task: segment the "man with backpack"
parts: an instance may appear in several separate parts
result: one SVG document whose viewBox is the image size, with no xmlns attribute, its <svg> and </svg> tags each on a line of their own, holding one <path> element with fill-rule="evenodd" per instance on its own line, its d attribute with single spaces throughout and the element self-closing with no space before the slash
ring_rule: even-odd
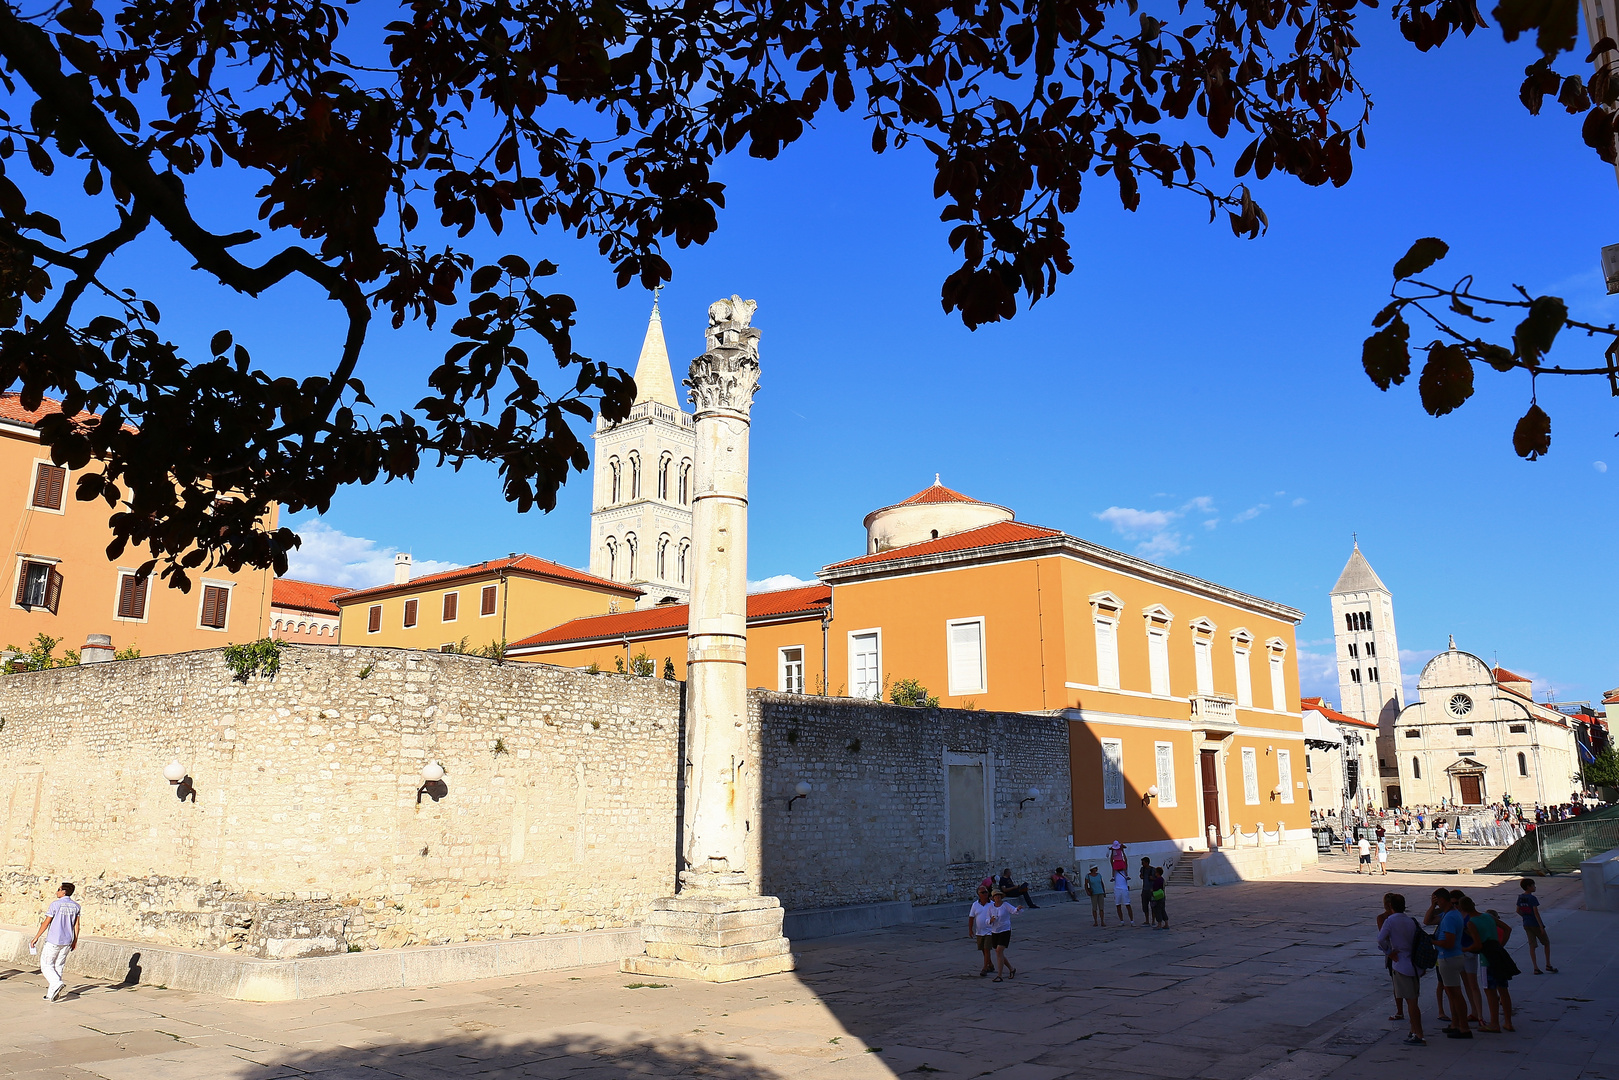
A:
<svg viewBox="0 0 1619 1080">
<path fill-rule="evenodd" d="M 1410 1033 L 1404 1041 L 1410 1045 L 1422 1046 L 1427 1044 L 1423 1034 L 1420 1007 L 1420 978 L 1424 971 L 1434 966 L 1436 959 L 1433 942 L 1414 917 L 1405 912 L 1405 898 L 1400 894 L 1391 894 L 1386 898 L 1393 912 L 1385 920 L 1377 938 L 1377 947 L 1392 960 L 1393 995 L 1405 1003 L 1410 1021 Z"/>
</svg>

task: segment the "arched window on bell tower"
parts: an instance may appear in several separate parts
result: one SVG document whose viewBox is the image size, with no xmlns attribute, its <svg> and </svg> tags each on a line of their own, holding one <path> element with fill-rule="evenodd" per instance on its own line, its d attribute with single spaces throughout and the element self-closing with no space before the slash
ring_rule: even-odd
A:
<svg viewBox="0 0 1619 1080">
<path fill-rule="evenodd" d="M 668 576 L 667 567 L 667 553 L 671 538 L 665 533 L 658 538 L 656 553 L 656 576 L 659 581 L 666 580 Z"/>
<path fill-rule="evenodd" d="M 635 580 L 637 573 L 637 563 L 638 543 L 636 535 L 630 532 L 625 538 L 627 576 L 626 580 Z"/>
<path fill-rule="evenodd" d="M 639 452 L 631 451 L 628 456 L 630 473 L 629 490 L 629 498 L 633 500 L 641 497 L 641 488 L 642 474 Z"/>
<path fill-rule="evenodd" d="M 616 538 L 609 536 L 605 541 L 606 560 L 607 566 L 607 577 L 611 580 L 617 580 L 617 564 L 618 544 Z"/>
<path fill-rule="evenodd" d="M 690 460 L 682 460 L 679 469 L 679 504 L 684 505 L 689 505 L 691 498 L 691 484 L 692 464 Z"/>
<path fill-rule="evenodd" d="M 656 490 L 658 499 L 668 501 L 670 497 L 672 464 L 672 455 L 666 452 L 660 457 L 658 466 Z"/>
<path fill-rule="evenodd" d="M 622 483 L 622 464 L 617 457 L 609 458 L 610 489 L 609 504 L 616 504 L 621 501 Z"/>
</svg>

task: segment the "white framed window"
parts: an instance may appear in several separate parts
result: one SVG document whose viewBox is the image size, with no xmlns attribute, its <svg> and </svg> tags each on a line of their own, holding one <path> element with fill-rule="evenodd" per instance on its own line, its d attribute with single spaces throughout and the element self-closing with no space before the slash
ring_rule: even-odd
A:
<svg viewBox="0 0 1619 1080">
<path fill-rule="evenodd" d="M 18 583 L 14 606 L 30 611 L 44 610 L 54 615 L 58 610 L 62 584 L 62 576 L 58 569 L 60 560 L 35 556 L 19 556 L 17 577 Z"/>
<path fill-rule="evenodd" d="M 1214 683 L 1212 663 L 1212 642 L 1203 638 L 1194 638 L 1194 647 L 1196 685 L 1197 693 L 1201 695 L 1212 694 Z"/>
<path fill-rule="evenodd" d="M 54 464 L 47 459 L 36 459 L 34 484 L 30 501 L 30 509 L 65 515 L 65 491 L 69 477 L 68 468 Z"/>
<path fill-rule="evenodd" d="M 1097 662 L 1097 684 L 1103 688 L 1116 689 L 1120 688 L 1120 680 L 1117 641 L 1117 620 L 1096 615 L 1094 620 Z"/>
<path fill-rule="evenodd" d="M 1245 708 L 1253 708 L 1253 699 L 1249 648 L 1239 646 L 1234 648 L 1234 656 L 1236 675 L 1236 688 L 1237 706 Z"/>
<path fill-rule="evenodd" d="M 1244 798 L 1245 803 L 1249 805 L 1257 805 L 1259 801 L 1259 791 L 1258 787 L 1256 750 L 1252 747 L 1243 747 L 1240 752 L 1241 756 L 1242 777 Z"/>
<path fill-rule="evenodd" d="M 779 662 L 778 669 L 779 676 L 778 685 L 781 692 L 802 694 L 804 690 L 804 646 L 781 647 L 778 651 Z"/>
<path fill-rule="evenodd" d="M 118 621 L 137 622 L 146 622 L 148 617 L 148 592 L 149 578 L 141 579 L 134 570 L 127 570 L 119 568 L 119 588 L 114 618 Z"/>
<path fill-rule="evenodd" d="M 948 677 L 950 695 L 959 695 L 986 692 L 987 685 L 984 618 L 977 617 L 947 621 Z"/>
<path fill-rule="evenodd" d="M 202 583 L 197 628 L 224 630 L 228 628 L 231 594 L 235 584 L 227 581 L 209 581 L 205 579 Z"/>
<path fill-rule="evenodd" d="M 880 670 L 881 653 L 880 628 L 849 632 L 849 656 L 850 692 L 853 697 L 880 700 L 882 690 Z"/>
<path fill-rule="evenodd" d="M 1281 790 L 1279 800 L 1284 803 L 1292 803 L 1294 799 L 1294 784 L 1291 768 L 1290 749 L 1276 749 L 1278 776 L 1278 783 Z"/>
<path fill-rule="evenodd" d="M 1287 705 L 1284 660 L 1282 656 L 1272 653 L 1269 658 L 1269 669 L 1273 709 L 1277 712 L 1288 712 Z"/>
<path fill-rule="evenodd" d="M 1156 785 L 1158 789 L 1157 805 L 1162 808 L 1172 808 L 1177 805 L 1176 798 L 1173 744 L 1168 742 L 1155 742 Z"/>
<path fill-rule="evenodd" d="M 1148 630 L 1148 652 L 1151 693 L 1157 696 L 1171 696 L 1170 668 L 1167 630 L 1153 628 Z"/>
<path fill-rule="evenodd" d="M 1105 738 L 1100 740 L 1102 760 L 1104 809 L 1122 809 L 1126 807 L 1122 740 Z"/>
</svg>

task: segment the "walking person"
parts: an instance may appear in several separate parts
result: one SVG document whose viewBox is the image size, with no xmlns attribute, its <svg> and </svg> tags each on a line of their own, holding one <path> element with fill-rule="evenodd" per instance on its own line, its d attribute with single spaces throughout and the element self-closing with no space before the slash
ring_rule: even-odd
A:
<svg viewBox="0 0 1619 1080">
<path fill-rule="evenodd" d="M 1516 910 L 1521 919 L 1528 945 L 1534 975 L 1543 974 L 1536 952 L 1537 941 L 1545 948 L 1545 970 L 1552 973 L 1559 972 L 1551 963 L 1551 949 L 1543 918 L 1539 914 L 1539 901 L 1535 894 L 1536 886 L 1533 879 L 1525 878 L 1520 881 L 1522 893 L 1517 901 Z"/>
<path fill-rule="evenodd" d="M 1107 884 L 1101 875 L 1098 867 L 1093 866 L 1084 881 L 1086 891 L 1090 898 L 1093 916 L 1093 926 L 1100 926 L 1105 927 L 1105 904 Z"/>
<path fill-rule="evenodd" d="M 55 1000 L 65 985 L 63 973 L 68 956 L 77 948 L 81 907 L 72 897 L 76 886 L 70 882 L 63 882 L 30 944 L 31 949 L 38 945 L 41 971 L 48 985 L 43 999 L 50 1003 Z M 39 946 L 40 937 L 45 937 L 45 945 Z"/>
<path fill-rule="evenodd" d="M 968 923 L 969 936 L 973 938 L 982 955 L 982 965 L 979 974 L 981 978 L 992 973 L 994 969 L 991 957 L 990 931 L 988 927 L 991 893 L 987 887 L 980 885 L 978 889 L 978 900 L 969 908 Z"/>
<path fill-rule="evenodd" d="M 997 890 L 993 893 L 988 918 L 988 926 L 996 960 L 996 975 L 993 982 L 1001 982 L 1005 978 L 1016 978 L 1016 968 L 1006 959 L 1005 952 L 1011 941 L 1012 915 L 1023 910 L 1005 901 L 1003 893 Z"/>
<path fill-rule="evenodd" d="M 1388 855 L 1387 846 L 1385 839 L 1380 837 L 1377 842 L 1377 858 L 1381 876 L 1386 876 Z"/>
<path fill-rule="evenodd" d="M 1422 972 L 1413 962 L 1416 936 L 1424 932 L 1413 917 L 1405 912 L 1406 902 L 1403 894 L 1388 894 L 1385 898 L 1386 911 L 1381 920 L 1376 946 L 1387 955 L 1396 1006 L 1396 1016 L 1390 1019 L 1404 1019 L 1406 1010 L 1400 1007 L 1408 1006 L 1410 1031 L 1404 1042 L 1411 1045 L 1425 1045 L 1420 1008 L 1420 979 Z"/>
<path fill-rule="evenodd" d="M 1463 978 L 1465 971 L 1462 943 L 1465 935 L 1466 919 L 1447 894 L 1450 905 L 1439 920 L 1439 931 L 1436 937 L 1437 955 L 1437 972 L 1450 1006 L 1451 1026 L 1442 1030 L 1451 1039 L 1470 1039 L 1474 1036 L 1468 1026 L 1468 1004 L 1465 998 Z"/>
<path fill-rule="evenodd" d="M 1371 848 L 1370 843 L 1363 833 L 1358 842 L 1359 862 L 1356 875 L 1363 873 L 1371 874 Z"/>
</svg>

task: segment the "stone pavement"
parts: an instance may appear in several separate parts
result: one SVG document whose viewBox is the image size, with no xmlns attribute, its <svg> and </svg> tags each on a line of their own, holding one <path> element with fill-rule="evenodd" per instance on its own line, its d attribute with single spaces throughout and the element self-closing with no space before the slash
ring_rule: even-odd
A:
<svg viewBox="0 0 1619 1080">
<path fill-rule="evenodd" d="M 1004 1080 L 1179 1078 L 1305 1080 L 1366 1078 L 1619 1080 L 1619 916 L 1581 910 L 1578 876 L 1541 879 L 1540 892 L 1562 974 L 1533 977 L 1520 941 L 1512 948 L 1526 974 L 1514 981 L 1518 1033 L 1456 1041 L 1435 1037 L 1422 1049 L 1400 1045 L 1404 1024 L 1390 1023 L 1386 976 L 1371 939 L 1383 891 L 1403 891 L 1415 906 L 1438 884 L 1462 885 L 1485 907 L 1509 909 L 1518 890 L 1512 880 L 1411 871 L 1365 881 L 1330 864 L 1276 881 L 1177 891 L 1170 896 L 1171 931 L 1091 925 L 1087 905 L 1047 905 L 1019 917 L 1011 954 L 1020 974 L 1003 984 L 980 978 L 963 919 L 949 918 L 800 945 L 798 972 L 730 984 L 660 983 L 601 967 L 419 990 L 390 990 L 275 1004 L 231 1002 L 149 986 L 121 989 L 71 979 L 65 999 L 47 1006 L 38 974 L 0 970 L 0 1077 L 34 1080 L 270 1080 L 311 1075 L 327 1080 L 434 1080 L 471 1077 L 576 1080 L 697 1076 L 729 1080 L 878 1080 L 991 1076 Z M 1424 981 L 1424 1004 L 1432 1005 L 1431 977 Z"/>
</svg>

